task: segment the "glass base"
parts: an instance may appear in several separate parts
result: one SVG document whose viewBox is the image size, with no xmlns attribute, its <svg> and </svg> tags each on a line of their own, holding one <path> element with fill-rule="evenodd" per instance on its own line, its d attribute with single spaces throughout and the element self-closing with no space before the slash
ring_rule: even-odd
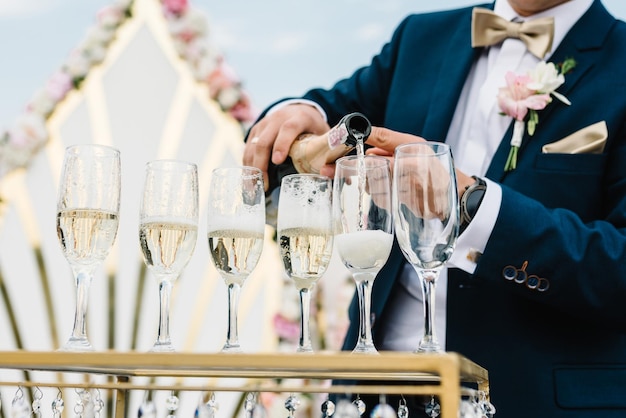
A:
<svg viewBox="0 0 626 418">
<path fill-rule="evenodd" d="M 352 353 L 355 354 L 373 354 L 375 355 L 380 353 L 377 350 L 374 345 L 362 344 L 357 344 L 357 346 L 353 349 Z"/>
<path fill-rule="evenodd" d="M 421 341 L 415 353 L 440 353 L 444 352 L 441 348 L 438 342 L 434 341 L 427 342 L 423 341 Z"/>
<path fill-rule="evenodd" d="M 156 342 L 153 347 L 148 351 L 151 352 L 174 352 L 176 351 L 174 347 L 171 342 Z"/>
<path fill-rule="evenodd" d="M 221 352 L 226 353 L 241 353 L 243 352 L 239 344 L 232 344 L 226 343 L 221 350 Z"/>
<path fill-rule="evenodd" d="M 299 346 L 296 351 L 298 353 L 314 353 L 314 351 L 311 346 Z"/>
<path fill-rule="evenodd" d="M 76 337 L 72 336 L 65 344 L 56 351 L 71 352 L 90 352 L 95 351 L 93 347 L 90 343 L 86 337 Z"/>
</svg>

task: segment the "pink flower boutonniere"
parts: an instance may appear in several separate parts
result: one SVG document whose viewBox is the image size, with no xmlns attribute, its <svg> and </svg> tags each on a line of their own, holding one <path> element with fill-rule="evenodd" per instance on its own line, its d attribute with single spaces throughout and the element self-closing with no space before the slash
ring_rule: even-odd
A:
<svg viewBox="0 0 626 418">
<path fill-rule="evenodd" d="M 576 61 L 570 58 L 558 66 L 553 63 L 539 62 L 537 66 L 524 75 L 518 75 L 512 72 L 508 72 L 505 77 L 507 86 L 499 89 L 497 100 L 503 115 L 511 116 L 515 121 L 513 133 L 510 144 L 511 148 L 505 166 L 505 171 L 510 171 L 516 168 L 518 151 L 521 144 L 525 128 L 530 136 L 534 134 L 539 118 L 537 111 L 545 108 L 552 100 L 553 96 L 567 105 L 571 104 L 567 98 L 555 91 L 559 87 L 565 82 L 564 75 L 575 67 Z"/>
</svg>

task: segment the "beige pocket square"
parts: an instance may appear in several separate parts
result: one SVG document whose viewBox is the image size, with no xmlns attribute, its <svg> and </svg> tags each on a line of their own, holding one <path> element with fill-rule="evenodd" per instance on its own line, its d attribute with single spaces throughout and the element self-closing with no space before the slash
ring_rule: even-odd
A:
<svg viewBox="0 0 626 418">
<path fill-rule="evenodd" d="M 608 129 L 605 121 L 602 121 L 588 126 L 566 137 L 555 142 L 544 145 L 541 152 L 545 153 L 578 154 L 598 154 L 603 152 L 606 141 L 608 137 Z"/>
</svg>

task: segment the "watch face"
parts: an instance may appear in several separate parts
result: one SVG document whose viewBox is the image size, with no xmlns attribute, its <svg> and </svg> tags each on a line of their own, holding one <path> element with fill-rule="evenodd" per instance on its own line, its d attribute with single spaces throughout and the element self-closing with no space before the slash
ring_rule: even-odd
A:
<svg viewBox="0 0 626 418">
<path fill-rule="evenodd" d="M 476 178 L 476 182 L 469 187 L 462 196 L 460 207 L 462 220 L 467 223 L 471 222 L 477 211 L 483 199 L 486 189 L 486 183 L 481 179 Z"/>
</svg>

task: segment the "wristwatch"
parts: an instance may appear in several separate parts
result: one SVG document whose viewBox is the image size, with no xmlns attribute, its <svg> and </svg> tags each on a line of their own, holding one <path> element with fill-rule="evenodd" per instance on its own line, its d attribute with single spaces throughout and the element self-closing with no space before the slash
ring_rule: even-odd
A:
<svg viewBox="0 0 626 418">
<path fill-rule="evenodd" d="M 471 176 L 475 181 L 471 185 L 467 186 L 460 199 L 460 212 L 461 222 L 460 227 L 462 233 L 472 220 L 478 210 L 486 192 L 487 186 L 486 182 L 482 179 L 475 176 Z"/>
</svg>

